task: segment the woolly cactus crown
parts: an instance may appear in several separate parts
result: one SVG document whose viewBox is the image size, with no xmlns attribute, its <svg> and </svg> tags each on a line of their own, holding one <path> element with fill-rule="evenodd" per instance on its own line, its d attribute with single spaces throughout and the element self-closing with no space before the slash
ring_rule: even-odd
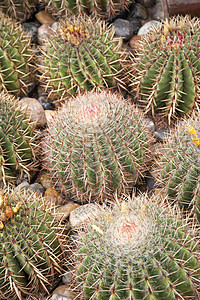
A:
<svg viewBox="0 0 200 300">
<path fill-rule="evenodd" d="M 128 105 L 120 95 L 107 92 L 96 93 L 91 92 L 84 95 L 79 96 L 63 106 L 54 119 L 49 125 L 49 133 L 44 140 L 44 145 L 48 150 L 46 158 L 49 162 L 53 172 L 63 183 L 67 190 L 72 190 L 81 195 L 91 196 L 96 197 L 111 194 L 114 190 L 128 187 L 130 182 L 135 183 L 138 176 L 138 171 L 143 171 L 146 167 L 148 137 L 145 132 L 145 123 L 142 119 L 139 112 L 135 107 Z"/>
<path fill-rule="evenodd" d="M 78 251 L 74 253 L 76 266 L 75 271 L 78 282 L 77 288 L 81 283 L 81 290 L 80 294 L 85 299 L 102 299 L 106 300 L 113 299 L 176 299 L 177 294 L 186 299 L 196 299 L 199 291 L 199 286 L 198 281 L 200 277 L 198 256 L 199 254 L 195 242 L 190 234 L 195 234 L 194 229 L 189 230 L 187 225 L 178 220 L 176 212 L 167 208 L 159 209 L 155 203 L 147 200 L 142 196 L 133 200 L 127 199 L 119 203 L 114 205 L 112 209 L 105 209 L 100 213 L 95 221 L 85 226 L 84 232 L 80 231 L 74 243 L 77 245 Z"/>
<path fill-rule="evenodd" d="M 199 106 L 200 98 L 200 79 L 199 72 L 200 68 L 199 57 L 200 40 L 199 35 L 199 19 L 190 19 L 188 16 L 184 17 L 178 16 L 164 22 L 163 26 L 159 26 L 150 32 L 143 40 L 139 48 L 138 53 L 134 59 L 132 72 L 133 78 L 132 84 L 133 89 L 141 103 L 145 107 L 147 111 L 151 110 L 153 114 L 157 112 L 167 117 L 169 122 L 172 116 L 182 115 L 187 113 Z"/>
</svg>

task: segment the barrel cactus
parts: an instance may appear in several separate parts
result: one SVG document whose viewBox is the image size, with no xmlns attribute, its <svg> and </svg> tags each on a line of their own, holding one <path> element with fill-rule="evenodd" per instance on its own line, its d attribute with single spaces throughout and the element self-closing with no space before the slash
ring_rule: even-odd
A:
<svg viewBox="0 0 200 300">
<path fill-rule="evenodd" d="M 52 13 L 61 14 L 66 14 L 66 12 L 69 12 L 75 15 L 86 14 L 91 14 L 96 15 L 103 18 L 109 18 L 113 17 L 116 13 L 122 10 L 126 9 L 131 2 L 130 0 L 123 0 L 121 1 L 117 0 L 95 1 L 92 0 L 88 1 L 84 1 L 76 0 L 72 1 L 68 0 L 41 0 L 43 3 L 44 1 L 48 4 L 47 9 L 49 9 Z"/>
<path fill-rule="evenodd" d="M 85 18 L 79 17 L 70 21 L 69 19 L 60 23 L 59 29 L 55 32 L 52 31 L 52 36 L 47 41 L 45 45 L 42 57 L 41 56 L 42 62 L 39 67 L 42 72 L 41 80 L 51 95 L 56 91 L 57 97 L 69 94 L 74 95 L 80 91 L 91 90 L 94 88 L 109 87 L 117 86 L 117 84 L 121 85 L 120 76 L 121 70 L 119 48 L 120 50 L 120 43 L 115 41 L 113 37 L 114 32 L 106 27 L 105 23 L 89 18 Z"/>
<path fill-rule="evenodd" d="M 93 92 L 89 92 L 70 101 L 61 108 L 56 116 L 48 126 L 48 133 L 45 138 L 43 145 L 46 150 L 45 162 L 58 180 L 64 184 L 66 190 L 75 192 L 80 198 L 102 198 L 106 195 L 110 195 L 113 191 L 128 188 L 129 183 L 135 183 L 138 177 L 138 173 L 142 173 L 146 167 L 147 152 L 148 136 L 145 132 L 145 125 L 135 107 L 128 105 L 120 95 L 102 91 L 101 93 Z"/>
<path fill-rule="evenodd" d="M 44 211 L 41 204 L 34 194 L 28 194 L 27 192 L 17 191 L 4 192 L 3 190 L 0 190 L 0 271 L 0 299 L 19 299 L 28 294 L 35 293 L 38 289 L 43 290 L 48 294 L 48 289 L 52 287 L 61 272 L 62 258 L 62 243 L 59 239 L 59 231 L 55 222 L 51 215 Z"/>
<path fill-rule="evenodd" d="M 38 4 L 38 0 L 22 0 L 24 1 L 18 0 L 0 0 L 0 7 L 3 11 L 3 12 L 7 14 L 11 17 L 19 21 L 20 22 L 22 22 L 31 17 L 31 13 L 35 12 L 36 6 L 37 2 Z"/>
<path fill-rule="evenodd" d="M 190 19 L 188 16 L 184 17 L 178 16 L 164 22 L 163 26 L 158 26 L 148 35 L 143 40 L 133 63 L 134 66 L 132 72 L 133 78 L 132 87 L 138 98 L 147 111 L 151 110 L 153 114 L 156 112 L 168 117 L 169 123 L 172 116 L 183 115 L 188 113 L 194 108 L 199 107 L 200 95 L 200 86 L 199 69 L 200 71 L 199 51 L 200 47 L 199 28 L 200 23 L 198 19 Z"/>
<path fill-rule="evenodd" d="M 32 52 L 30 44 L 30 38 L 26 36 L 20 24 L 18 24 L 10 19 L 0 12 L 0 75 L 0 89 L 4 89 L 17 95 L 22 95 L 26 94 L 28 86 L 32 83 L 31 66 L 30 62 L 32 58 Z"/>
<path fill-rule="evenodd" d="M 172 200 L 177 201 L 182 209 L 190 209 L 195 210 L 200 222 L 200 215 L 199 217 L 200 207 L 199 189 L 200 173 L 200 150 L 199 146 L 200 128 L 199 124 L 200 120 L 200 116 L 197 116 L 193 119 L 189 119 L 186 123 L 186 121 L 181 122 L 176 128 L 175 132 L 170 135 L 167 143 L 166 148 L 164 153 L 162 153 L 162 158 L 160 163 L 161 171 L 161 179 L 166 189 L 168 195 Z"/>
<path fill-rule="evenodd" d="M 30 171 L 36 170 L 37 164 L 37 147 L 34 143 L 38 134 L 37 134 L 32 125 L 31 127 L 26 118 L 22 113 L 18 111 L 18 104 L 14 97 L 7 94 L 8 93 L 1 92 L 0 95 L 0 181 L 4 180 L 4 184 L 7 181 L 14 180 L 16 176 L 23 173 L 24 170 L 28 175 Z"/>
<path fill-rule="evenodd" d="M 179 220 L 175 212 L 165 208 L 159 209 L 155 201 L 147 201 L 141 196 L 133 200 L 121 201 L 114 205 L 112 209 L 103 209 L 99 214 L 96 220 L 84 226 L 84 232 L 81 230 L 74 241 L 76 248 L 74 252 L 74 260 L 72 264 L 77 281 L 77 290 L 80 289 L 80 299 L 105 299 L 103 300 L 117 299 L 121 300 L 128 299 L 152 299 L 156 300 L 189 299 L 199 299 L 199 284 L 200 274 L 199 253 L 197 244 L 194 236 L 197 231 L 193 229 L 189 230 L 189 225 Z"/>
</svg>

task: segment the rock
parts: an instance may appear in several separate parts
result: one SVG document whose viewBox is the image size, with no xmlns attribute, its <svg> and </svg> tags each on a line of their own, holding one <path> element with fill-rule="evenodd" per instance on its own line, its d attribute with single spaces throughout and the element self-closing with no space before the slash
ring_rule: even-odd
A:
<svg viewBox="0 0 200 300">
<path fill-rule="evenodd" d="M 135 35 L 129 40 L 129 44 L 132 49 L 136 51 L 140 50 L 139 49 L 139 41 L 141 40 L 141 36 Z"/>
<path fill-rule="evenodd" d="M 128 20 L 135 18 L 141 19 L 143 20 L 147 20 L 148 18 L 148 13 L 145 7 L 143 6 L 139 3 L 132 3 L 130 6 L 129 11 Z"/>
<path fill-rule="evenodd" d="M 46 24 L 47 23 L 52 24 L 56 21 L 54 20 L 53 20 L 47 11 L 41 11 L 36 14 L 35 15 L 36 19 L 42 24 Z"/>
<path fill-rule="evenodd" d="M 120 37 L 122 37 L 124 41 L 125 41 L 129 40 L 132 36 L 134 31 L 134 28 L 132 24 L 128 20 L 120 19 L 116 19 L 113 23 L 113 25 L 115 29 L 115 36 Z"/>
<path fill-rule="evenodd" d="M 70 202 L 66 204 L 56 208 L 54 216 L 56 220 L 63 220 L 67 218 L 73 210 L 79 207 L 80 205 L 76 203 L 72 202 Z"/>
<path fill-rule="evenodd" d="M 79 226 L 88 222 L 95 219 L 99 213 L 100 211 L 100 207 L 97 205 L 93 203 L 89 203 L 81 206 L 73 210 L 70 214 L 69 221 L 71 226 L 74 227 Z"/>
<path fill-rule="evenodd" d="M 34 22 L 25 22 L 21 24 L 23 25 L 22 26 L 24 30 L 28 35 L 29 36 L 30 36 L 33 43 L 37 42 L 37 35 L 38 27 L 41 25 L 37 22 L 38 23 Z"/>
<path fill-rule="evenodd" d="M 23 112 L 29 119 L 30 117 L 30 121 L 35 122 L 38 127 L 42 126 L 42 127 L 46 125 L 47 122 L 43 107 L 42 106 L 37 99 L 33 98 L 23 97 L 19 102 L 19 110 Z"/>
<path fill-rule="evenodd" d="M 42 102 L 42 106 L 44 110 L 53 110 L 54 108 L 54 106 L 49 102 Z"/>
<path fill-rule="evenodd" d="M 163 7 L 162 0 L 157 0 L 156 4 L 152 9 L 151 14 L 151 18 L 154 20 L 164 20 L 165 18 L 164 11 Z"/>
<path fill-rule="evenodd" d="M 55 188 L 51 187 L 47 188 L 44 194 L 45 200 L 45 205 L 48 207 L 52 207 L 52 206 L 54 207 L 58 205 L 61 205 L 63 200 L 61 195 L 57 192 Z"/>
<path fill-rule="evenodd" d="M 50 23 L 46 23 L 44 24 L 39 27 L 37 33 L 38 31 L 38 42 L 42 44 L 47 38 L 48 40 L 48 38 L 52 31 L 51 26 L 51 24 Z"/>
<path fill-rule="evenodd" d="M 29 189 L 30 189 L 34 192 L 38 194 L 36 195 L 42 195 L 43 196 L 45 192 L 45 190 L 43 186 L 38 183 L 34 183 L 29 185 Z"/>
<path fill-rule="evenodd" d="M 133 26 L 133 34 L 137 34 L 138 30 L 141 28 L 142 24 L 140 20 L 136 18 L 134 18 L 130 19 L 132 18 L 128 19 L 130 21 Z"/>
<path fill-rule="evenodd" d="M 143 35 L 148 33 L 155 27 L 160 26 L 160 27 L 162 26 L 161 22 L 153 20 L 151 21 L 150 21 L 144 24 L 139 30 L 137 34 L 139 35 Z"/>
<path fill-rule="evenodd" d="M 72 274 L 69 270 L 69 272 L 66 272 L 62 277 L 62 282 L 65 284 L 70 284 L 72 279 Z"/>
<path fill-rule="evenodd" d="M 137 0 L 137 3 L 139 3 L 145 7 L 145 8 L 149 8 L 155 5 L 156 0 Z"/>
<path fill-rule="evenodd" d="M 52 179 L 48 173 L 45 173 L 41 174 L 38 178 L 38 180 L 45 189 L 47 189 L 53 186 L 54 184 Z"/>
<path fill-rule="evenodd" d="M 53 29 L 51 30 L 57 31 L 59 27 L 59 22 L 54 22 L 51 27 Z"/>
<path fill-rule="evenodd" d="M 24 189 L 26 189 L 26 191 L 29 187 L 30 186 L 28 182 L 26 181 L 24 181 L 21 183 L 16 187 L 15 188 L 14 190 L 18 191 Z"/>
<path fill-rule="evenodd" d="M 53 294 L 51 298 L 49 299 L 52 300 L 70 300 L 74 299 L 77 295 L 71 291 L 70 290 L 68 285 L 61 285 L 57 287 L 53 292 Z"/>
<path fill-rule="evenodd" d="M 164 142 L 164 140 L 166 140 L 168 133 L 168 129 L 166 128 L 160 128 L 162 129 L 158 129 L 157 131 L 154 131 L 154 137 L 158 140 L 156 141 Z"/>
</svg>

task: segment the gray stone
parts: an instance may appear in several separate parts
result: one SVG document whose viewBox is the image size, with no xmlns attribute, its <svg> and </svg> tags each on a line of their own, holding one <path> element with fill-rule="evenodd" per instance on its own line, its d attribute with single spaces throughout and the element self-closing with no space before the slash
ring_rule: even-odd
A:
<svg viewBox="0 0 200 300">
<path fill-rule="evenodd" d="M 26 32 L 31 38 L 32 42 L 35 42 L 33 43 L 37 42 L 37 32 L 38 28 L 40 25 L 39 23 L 35 22 L 25 22 L 21 24 L 23 25 L 22 26 L 23 28 Z"/>
<path fill-rule="evenodd" d="M 37 183 L 32 183 L 34 184 L 30 184 L 29 189 L 36 193 L 38 194 L 36 195 L 42 195 L 43 197 L 45 190 L 44 188 L 41 184 Z"/>
<path fill-rule="evenodd" d="M 133 26 L 133 35 L 137 34 L 138 30 L 141 28 L 142 24 L 140 20 L 136 18 L 131 18 L 127 20 L 130 21 Z"/>
<path fill-rule="evenodd" d="M 101 208 L 97 205 L 93 203 L 89 203 L 76 208 L 70 213 L 69 221 L 71 226 L 73 227 L 80 226 L 83 224 L 90 222 L 90 221 L 95 219 L 99 213 L 100 209 Z"/>
<path fill-rule="evenodd" d="M 128 19 L 131 19 L 136 18 L 144 20 L 148 19 L 148 13 L 145 7 L 143 6 L 139 3 L 135 3 L 131 4 L 131 5 L 129 9 L 129 12 Z"/>
<path fill-rule="evenodd" d="M 158 140 L 156 141 L 164 142 L 166 139 L 168 135 L 168 129 L 166 128 L 161 128 L 154 132 L 154 137 Z"/>
<path fill-rule="evenodd" d="M 144 24 L 139 30 L 137 34 L 139 35 L 143 35 L 149 33 L 153 28 L 158 26 L 162 26 L 161 23 L 161 22 L 155 20 L 151 20 L 153 21 L 150 21 Z"/>
<path fill-rule="evenodd" d="M 136 2 L 141 4 L 145 7 L 147 8 L 151 7 L 155 5 L 156 0 L 137 0 Z"/>
<path fill-rule="evenodd" d="M 21 191 L 19 190 L 26 189 L 26 191 L 29 187 L 30 186 L 28 182 L 26 181 L 24 181 L 20 183 L 15 189 L 17 191 Z"/>
<path fill-rule="evenodd" d="M 163 7 L 162 0 L 157 0 L 156 4 L 152 9 L 151 14 L 151 18 L 154 20 L 163 20 L 165 19 Z"/>
<path fill-rule="evenodd" d="M 126 41 L 130 39 L 133 35 L 134 29 L 133 25 L 130 21 L 122 19 L 116 19 L 113 23 L 113 25 L 115 29 L 115 36 L 120 37 L 121 37 Z"/>
</svg>

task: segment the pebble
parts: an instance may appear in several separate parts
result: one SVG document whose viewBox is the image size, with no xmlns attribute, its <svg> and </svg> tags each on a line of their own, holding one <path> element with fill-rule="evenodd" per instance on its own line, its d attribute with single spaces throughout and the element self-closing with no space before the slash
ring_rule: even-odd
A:
<svg viewBox="0 0 200 300">
<path fill-rule="evenodd" d="M 21 182 L 17 187 L 16 186 L 14 190 L 17 191 L 21 191 L 19 190 L 26 189 L 26 191 L 29 187 L 30 186 L 28 182 L 26 181 Z"/>
<path fill-rule="evenodd" d="M 52 179 L 48 173 L 45 173 L 41 174 L 38 178 L 38 180 L 45 189 L 51 188 L 54 184 Z"/>
<path fill-rule="evenodd" d="M 38 32 L 38 41 L 41 45 L 47 38 L 48 40 L 48 38 L 52 31 L 51 26 L 51 24 L 50 23 L 46 23 L 42 25 L 38 28 L 37 34 Z"/>
<path fill-rule="evenodd" d="M 47 188 L 44 194 L 45 200 L 47 200 L 47 205 L 45 205 L 50 207 L 53 206 L 61 205 L 63 200 L 62 197 L 56 189 L 52 187 L 48 187 L 50 188 Z M 46 201 L 45 202 L 46 204 Z"/>
<path fill-rule="evenodd" d="M 132 49 L 136 51 L 138 51 L 140 48 L 139 41 L 141 40 L 141 36 L 135 35 L 129 40 L 129 44 Z"/>
<path fill-rule="evenodd" d="M 54 20 L 53 20 L 48 12 L 44 10 L 45 11 L 41 11 L 36 14 L 35 15 L 36 19 L 42 24 L 46 24 L 47 23 L 52 24 L 56 21 Z"/>
<path fill-rule="evenodd" d="M 65 284 L 70 284 L 72 279 L 72 274 L 69 270 L 69 272 L 66 272 L 62 277 L 62 282 Z"/>
<path fill-rule="evenodd" d="M 49 102 L 42 102 L 42 106 L 44 110 L 53 110 L 54 108 L 54 106 Z"/>
<path fill-rule="evenodd" d="M 66 204 L 56 208 L 54 218 L 55 216 L 55 219 L 59 221 L 61 220 L 65 220 L 70 214 L 73 210 L 78 208 L 80 205 L 76 203 L 72 202 L 70 202 Z"/>
<path fill-rule="evenodd" d="M 43 186 L 41 184 L 37 183 L 34 183 L 29 185 L 29 189 L 30 189 L 38 195 L 42 195 L 43 196 L 45 192 L 45 190 Z"/>
<path fill-rule="evenodd" d="M 133 3 L 130 5 L 128 18 L 129 20 L 135 18 L 136 18 L 144 20 L 147 20 L 148 18 L 148 13 L 145 7 L 139 3 Z"/>
<path fill-rule="evenodd" d="M 75 298 L 76 296 L 76 294 L 71 291 L 70 290 L 68 285 L 61 285 L 59 286 L 55 289 L 51 298 L 49 299 L 52 300 L 71 300 Z"/>
<path fill-rule="evenodd" d="M 19 100 L 19 110 L 23 112 L 30 120 L 32 122 L 36 122 L 36 124 L 38 127 L 42 127 L 46 125 L 47 122 L 44 110 L 42 106 L 38 100 L 34 98 L 31 98 L 25 97 Z"/>
<path fill-rule="evenodd" d="M 164 142 L 166 140 L 168 133 L 168 129 L 166 128 L 160 128 L 162 129 L 158 129 L 156 132 L 155 130 L 153 136 L 154 134 L 154 137 L 158 140 L 156 141 Z"/>
<path fill-rule="evenodd" d="M 156 0 L 138 0 L 136 1 L 144 6 L 144 7 L 149 8 L 155 5 Z"/>
<path fill-rule="evenodd" d="M 142 25 L 141 20 L 140 20 L 136 18 L 131 18 L 133 19 L 128 19 L 131 23 L 133 26 L 133 34 L 137 34 L 138 30 L 140 29 Z"/>
<path fill-rule="evenodd" d="M 139 30 L 137 34 L 139 35 L 143 35 L 149 33 L 153 28 L 158 26 L 162 26 L 161 23 L 161 22 L 154 20 L 152 20 L 148 22 L 143 25 Z"/>
<path fill-rule="evenodd" d="M 38 23 L 34 22 L 25 22 L 21 24 L 23 25 L 22 26 L 24 30 L 25 30 L 28 35 L 29 36 L 30 36 L 33 43 L 36 43 L 37 41 L 37 35 L 38 27 L 41 25 L 37 22 Z"/>
<path fill-rule="evenodd" d="M 164 20 L 165 18 L 163 7 L 162 0 L 157 0 L 156 4 L 155 5 L 152 9 L 151 14 L 151 18 L 154 20 Z"/>
<path fill-rule="evenodd" d="M 71 226 L 74 227 L 79 226 L 88 222 L 95 219 L 98 215 L 100 211 L 100 207 L 97 205 L 93 203 L 89 203 L 81 206 L 73 210 L 70 214 L 69 221 Z"/>
<path fill-rule="evenodd" d="M 134 30 L 133 24 L 130 21 L 122 19 L 116 19 L 113 23 L 113 25 L 115 29 L 115 36 L 118 37 L 122 37 L 124 41 L 127 41 L 132 37 Z"/>
</svg>

